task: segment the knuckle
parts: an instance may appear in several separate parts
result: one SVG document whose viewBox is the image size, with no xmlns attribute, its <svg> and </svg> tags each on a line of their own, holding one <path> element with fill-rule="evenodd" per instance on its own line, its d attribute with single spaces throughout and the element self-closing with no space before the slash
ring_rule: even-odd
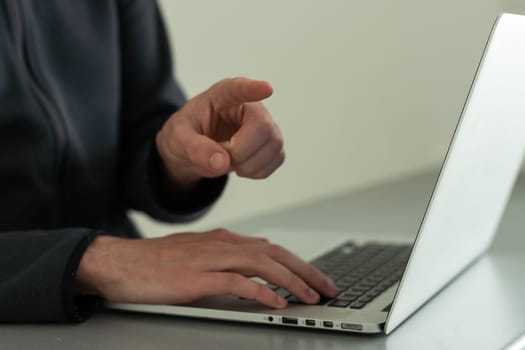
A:
<svg viewBox="0 0 525 350">
<path fill-rule="evenodd" d="M 283 147 L 277 142 L 272 142 L 270 150 L 272 155 L 272 163 L 276 163 L 279 161 L 284 159 L 285 153 Z"/>
<path fill-rule="evenodd" d="M 223 228 L 217 228 L 211 232 L 211 236 L 219 240 L 224 241 L 231 241 L 234 235 L 233 234 L 233 233 Z"/>
<path fill-rule="evenodd" d="M 227 243 L 223 240 L 219 238 L 214 238 L 207 241 L 207 244 L 210 250 L 216 250 L 217 248 L 221 248 L 227 245 Z"/>
<path fill-rule="evenodd" d="M 284 258 L 288 253 L 288 251 L 284 248 L 279 245 L 275 244 L 269 244 L 268 250 L 270 255 L 276 259 Z"/>
<path fill-rule="evenodd" d="M 218 249 L 223 246 L 224 242 L 221 240 L 213 238 L 210 238 L 198 243 L 198 244 L 195 248 L 195 254 L 204 259 L 204 258 L 209 259 L 209 255 L 210 255 Z"/>
<path fill-rule="evenodd" d="M 278 168 L 279 167 L 284 163 L 286 156 L 284 152 L 285 151 L 281 151 L 278 156 L 278 160 L 279 159 L 276 164 L 275 168 Z"/>
<path fill-rule="evenodd" d="M 284 139 L 281 133 L 275 123 L 273 123 L 274 127 L 272 137 L 274 144 L 280 149 L 282 149 L 284 146 Z"/>
<path fill-rule="evenodd" d="M 242 82 L 243 78 L 239 76 L 235 76 L 235 77 L 226 78 L 225 81 L 231 84 L 238 84 Z"/>
<path fill-rule="evenodd" d="M 270 244 L 270 240 L 268 238 L 264 237 L 252 237 L 255 239 L 261 244 L 266 244 L 266 245 Z"/>
<path fill-rule="evenodd" d="M 260 124 L 258 127 L 258 132 L 260 132 L 266 135 L 271 136 L 273 137 L 275 132 L 275 123 L 268 117 L 266 117 L 261 119 Z"/>
<path fill-rule="evenodd" d="M 284 142 L 282 137 L 274 137 L 272 141 L 273 147 L 276 151 L 276 154 L 284 148 Z"/>
<path fill-rule="evenodd" d="M 267 178 L 278 168 L 283 164 L 285 160 L 285 156 L 284 152 L 280 152 L 273 164 L 272 164 L 270 168 L 266 168 L 263 170 L 256 173 L 251 176 L 254 179 L 263 179 Z"/>
<path fill-rule="evenodd" d="M 243 146 L 239 145 L 235 145 L 234 147 L 230 149 L 230 154 L 233 160 L 236 162 L 244 161 L 246 157 L 245 152 L 246 152 Z"/>
<path fill-rule="evenodd" d="M 268 178 L 271 174 L 271 172 L 260 172 L 262 173 L 258 173 L 251 176 L 251 178 L 258 180 L 260 180 Z"/>
<path fill-rule="evenodd" d="M 281 150 L 279 155 L 281 159 L 281 163 L 282 165 L 282 161 L 283 163 L 286 157 L 286 151 L 285 153 L 284 149 L 281 149 Z"/>
<path fill-rule="evenodd" d="M 190 250 L 189 255 L 194 261 L 205 261 L 208 259 L 210 259 L 210 254 L 208 250 L 206 249 L 192 249 L 194 250 Z"/>
<path fill-rule="evenodd" d="M 219 227 L 214 229 L 210 231 L 209 231 L 208 235 L 215 236 L 220 236 L 228 232 L 225 228 Z"/>
<path fill-rule="evenodd" d="M 255 253 L 248 256 L 248 259 L 250 259 L 252 263 L 258 266 L 265 266 L 268 260 L 268 258 L 266 255 L 266 254 L 258 252 L 259 253 Z"/>
<path fill-rule="evenodd" d="M 242 165 L 238 165 L 235 170 L 236 174 L 243 177 L 247 177 L 253 175 L 253 170 L 251 166 L 244 164 L 240 164 Z"/>
</svg>

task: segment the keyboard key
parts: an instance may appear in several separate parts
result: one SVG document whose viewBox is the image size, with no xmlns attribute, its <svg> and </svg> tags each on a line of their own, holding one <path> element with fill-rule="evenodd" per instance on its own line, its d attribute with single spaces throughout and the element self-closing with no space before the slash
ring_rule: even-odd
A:
<svg viewBox="0 0 525 350">
<path fill-rule="evenodd" d="M 376 297 L 369 294 L 363 296 L 357 301 L 367 303 L 374 299 Z"/>
<path fill-rule="evenodd" d="M 375 297 L 382 293 L 383 291 L 377 288 L 375 288 L 371 290 L 366 294 L 374 297 Z"/>
<path fill-rule="evenodd" d="M 370 288 L 359 287 L 361 286 L 356 286 L 349 289 L 348 292 L 358 294 L 362 294 L 368 290 Z"/>
<path fill-rule="evenodd" d="M 352 295 L 347 295 L 343 294 L 338 297 L 339 300 L 343 300 L 347 301 L 352 302 L 358 299 L 359 297 L 360 296 Z"/>
<path fill-rule="evenodd" d="M 368 281 L 363 281 L 359 283 L 359 287 L 360 286 L 364 288 L 368 288 L 368 289 L 375 286 L 376 284 L 377 286 L 377 283 L 373 283 Z"/>
<path fill-rule="evenodd" d="M 289 303 L 298 304 L 305 304 L 302 301 L 295 296 L 294 295 L 290 295 L 287 299 Z"/>
<path fill-rule="evenodd" d="M 362 295 L 363 293 L 345 292 L 340 294 L 341 297 L 347 299 L 356 298 L 356 299 Z"/>
<path fill-rule="evenodd" d="M 352 303 L 350 306 L 350 308 L 355 309 L 359 309 L 363 308 L 366 304 L 365 302 L 360 302 L 359 301 Z"/>
<path fill-rule="evenodd" d="M 373 274 L 369 276 L 368 276 L 365 281 L 368 281 L 376 284 L 384 278 L 383 275 L 379 275 Z"/>
<path fill-rule="evenodd" d="M 351 284 L 349 285 L 354 284 L 359 281 L 359 278 L 355 277 L 344 276 L 340 281 L 346 283 Z"/>
<path fill-rule="evenodd" d="M 340 290 L 344 290 L 351 286 L 354 283 L 350 283 L 343 281 L 336 281 L 335 283 L 337 288 Z"/>
<path fill-rule="evenodd" d="M 328 306 L 339 307 L 347 307 L 350 305 L 351 301 L 345 300 L 337 299 L 328 304 Z"/>
</svg>

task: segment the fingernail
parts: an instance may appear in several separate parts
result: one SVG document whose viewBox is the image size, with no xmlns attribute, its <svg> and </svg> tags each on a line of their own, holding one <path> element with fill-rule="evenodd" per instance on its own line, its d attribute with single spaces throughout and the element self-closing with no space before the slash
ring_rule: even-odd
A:
<svg viewBox="0 0 525 350">
<path fill-rule="evenodd" d="M 209 166 L 214 170 L 219 170 L 223 168 L 224 160 L 225 162 L 225 157 L 220 153 L 215 153 L 210 157 L 209 162 Z"/>
<path fill-rule="evenodd" d="M 281 297 L 282 296 L 277 296 L 277 303 L 279 307 L 285 307 L 287 304 L 287 300 Z"/>
</svg>

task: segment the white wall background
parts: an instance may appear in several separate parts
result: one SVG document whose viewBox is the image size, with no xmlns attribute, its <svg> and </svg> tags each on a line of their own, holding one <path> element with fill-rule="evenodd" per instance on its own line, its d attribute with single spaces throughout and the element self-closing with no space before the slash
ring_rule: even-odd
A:
<svg viewBox="0 0 525 350">
<path fill-rule="evenodd" d="M 266 102 L 285 136 L 287 159 L 284 166 L 269 179 L 261 181 L 243 180 L 233 176 L 224 195 L 208 216 L 192 224 L 168 225 L 156 223 L 137 213 L 133 215 L 143 231 L 151 236 L 186 230 L 206 230 L 236 219 L 388 180 L 434 167 L 440 162 L 462 107 L 493 21 L 500 11 L 525 12 L 525 1 L 471 0 L 386 0 L 364 1 L 340 0 L 271 0 L 259 1 L 237 0 L 206 1 L 198 0 L 159 0 L 173 46 L 178 78 L 189 96 L 197 94 L 219 79 L 239 75 L 268 80 L 274 85 L 275 94 Z"/>
</svg>

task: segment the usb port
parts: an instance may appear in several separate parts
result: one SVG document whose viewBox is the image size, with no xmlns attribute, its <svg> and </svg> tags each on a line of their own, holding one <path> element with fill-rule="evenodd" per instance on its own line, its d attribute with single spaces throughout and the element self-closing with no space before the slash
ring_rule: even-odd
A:
<svg viewBox="0 0 525 350">
<path fill-rule="evenodd" d="M 285 324 L 291 324 L 296 325 L 298 324 L 298 320 L 297 318 L 289 317 L 282 317 L 282 323 Z"/>
<path fill-rule="evenodd" d="M 341 323 L 341 328 L 347 330 L 361 331 L 363 330 L 363 326 L 359 324 L 343 323 Z"/>
<path fill-rule="evenodd" d="M 309 326 L 315 326 L 316 323 L 315 320 L 310 319 L 306 319 L 305 322 L 306 325 Z"/>
<path fill-rule="evenodd" d="M 326 328 L 333 328 L 333 322 L 331 321 L 323 321 L 323 326 Z"/>
</svg>

